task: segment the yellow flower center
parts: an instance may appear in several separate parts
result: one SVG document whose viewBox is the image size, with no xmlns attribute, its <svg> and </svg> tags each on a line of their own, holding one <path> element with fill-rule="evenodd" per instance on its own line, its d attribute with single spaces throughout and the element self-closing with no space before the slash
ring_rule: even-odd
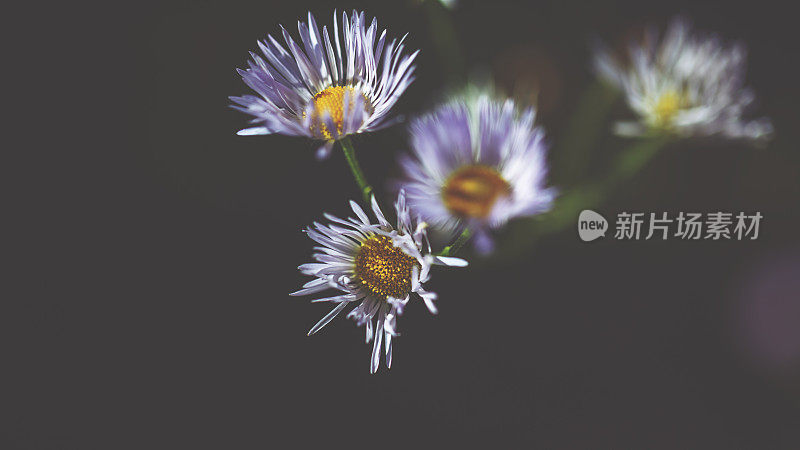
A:
<svg viewBox="0 0 800 450">
<path fill-rule="evenodd" d="M 450 176 L 442 190 L 442 197 L 445 205 L 450 212 L 461 217 L 486 218 L 490 213 L 495 203 L 501 196 L 505 196 L 511 194 L 511 187 L 495 169 L 482 165 L 469 165 L 458 169 Z"/>
<path fill-rule="evenodd" d="M 391 238 L 384 236 L 373 236 L 363 242 L 355 257 L 355 274 L 360 283 L 375 295 L 385 299 L 389 296 L 400 299 L 406 298 L 411 289 L 411 279 L 413 267 L 418 264 L 417 260 L 405 253 L 402 249 L 394 246 Z"/>
<path fill-rule="evenodd" d="M 332 121 L 335 125 L 339 134 L 343 133 L 344 113 L 344 107 L 345 97 L 349 98 L 349 107 L 352 108 L 355 102 L 355 95 L 363 95 L 365 109 L 369 110 L 372 107 L 364 94 L 349 86 L 331 86 L 317 93 L 312 99 L 313 103 L 312 122 L 311 129 L 313 130 L 318 127 L 320 132 L 325 139 L 333 139 L 333 133 L 329 130 L 324 122 L 324 118 L 327 112 L 330 116 Z"/>
<path fill-rule="evenodd" d="M 676 115 L 681 109 L 687 105 L 687 100 L 686 96 L 673 90 L 668 90 L 662 94 L 655 103 L 653 110 L 653 120 L 656 127 L 670 127 Z"/>
</svg>

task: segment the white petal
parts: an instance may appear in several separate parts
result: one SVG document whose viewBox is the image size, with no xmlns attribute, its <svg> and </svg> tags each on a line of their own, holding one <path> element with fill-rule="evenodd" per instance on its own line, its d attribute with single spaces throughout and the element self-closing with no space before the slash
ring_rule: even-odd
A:
<svg viewBox="0 0 800 450">
<path fill-rule="evenodd" d="M 364 225 L 369 225 L 370 222 L 368 217 L 363 210 L 356 202 L 351 200 L 350 203 L 352 209 Z"/>
<path fill-rule="evenodd" d="M 371 198 L 371 205 L 374 212 L 380 224 L 385 227 L 391 228 L 390 224 L 385 218 L 377 202 L 375 195 L 373 194 Z"/>
<path fill-rule="evenodd" d="M 421 289 L 418 293 L 422 298 L 426 306 L 432 314 L 437 314 L 438 310 L 433 302 L 437 297 L 436 293 L 431 292 L 427 292 Z"/>
<path fill-rule="evenodd" d="M 382 341 L 384 335 L 383 328 L 383 314 L 379 314 L 375 335 L 375 338 L 371 360 L 370 372 L 374 374 L 377 370 L 379 366 L 380 356 L 380 352 Z"/>
<path fill-rule="evenodd" d="M 343 310 L 348 304 L 348 302 L 343 302 L 338 305 L 309 330 L 308 334 L 309 336 L 315 333 L 325 326 Z"/>
<path fill-rule="evenodd" d="M 272 133 L 268 128 L 264 127 L 253 127 L 251 128 L 243 129 L 237 132 L 237 135 L 243 136 L 256 135 L 267 135 Z"/>
<path fill-rule="evenodd" d="M 469 263 L 465 260 L 460 258 L 452 257 L 441 256 L 437 256 L 434 263 L 448 266 L 461 267 L 466 267 Z"/>
<path fill-rule="evenodd" d="M 386 343 L 385 342 L 386 358 L 386 364 L 387 368 L 391 368 L 392 358 L 392 336 L 389 332 L 385 333 L 385 337 Z"/>
</svg>

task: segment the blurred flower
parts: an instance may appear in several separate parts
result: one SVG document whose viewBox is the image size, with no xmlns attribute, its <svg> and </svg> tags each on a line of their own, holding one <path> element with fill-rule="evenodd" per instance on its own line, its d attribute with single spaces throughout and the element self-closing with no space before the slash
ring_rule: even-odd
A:
<svg viewBox="0 0 800 450">
<path fill-rule="evenodd" d="M 400 185 L 407 193 L 409 206 L 425 220 L 440 229 L 455 233 L 467 226 L 473 232 L 476 249 L 485 254 L 494 247 L 488 230 L 500 227 L 513 217 L 533 215 L 549 209 L 555 194 L 555 189 L 544 187 L 547 170 L 545 158 L 546 147 L 543 130 L 534 126 L 535 112 L 532 107 L 519 114 L 513 101 L 498 102 L 486 96 L 478 97 L 470 96 L 447 103 L 432 113 L 414 121 L 410 127 L 413 156 L 403 156 L 400 162 L 407 177 Z"/>
<path fill-rule="evenodd" d="M 783 249 L 756 259 L 738 281 L 734 289 L 740 299 L 732 317 L 737 341 L 745 357 L 761 371 L 776 376 L 789 375 L 788 379 L 800 373 L 800 302 L 796 293 L 800 292 L 800 248 L 795 247 L 781 248 Z"/>
<path fill-rule="evenodd" d="M 458 258 L 439 257 L 432 255 L 425 231 L 426 224 L 412 219 L 405 201 L 405 194 L 401 191 L 396 202 L 397 227 L 393 229 L 372 197 L 372 208 L 379 224 L 372 224 L 363 209 L 351 200 L 350 205 L 357 217 L 344 220 L 325 213 L 326 218 L 335 224 L 325 225 L 318 223 L 306 230 L 309 237 L 321 245 L 313 256 L 317 262 L 298 266 L 302 273 L 316 277 L 291 295 L 306 295 L 332 288 L 342 291 L 341 295 L 313 300 L 313 302 L 328 301 L 338 305 L 307 333 L 314 334 L 332 320 L 350 303 L 361 301 L 348 315 L 360 325 L 366 325 L 366 341 L 374 340 L 370 369 L 372 374 L 378 370 L 382 342 L 385 338 L 386 365 L 391 368 L 392 352 L 392 337 L 396 335 L 396 320 L 413 293 L 421 297 L 432 314 L 437 312 L 434 302 L 436 294 L 425 290 L 421 284 L 428 280 L 431 264 L 465 266 L 467 262 Z M 377 318 L 374 334 L 372 318 Z"/>
<path fill-rule="evenodd" d="M 334 141 L 347 135 L 380 129 L 391 124 L 386 115 L 413 80 L 414 67 L 412 63 L 418 52 L 403 56 L 404 44 L 393 39 L 386 47 L 386 29 L 377 37 L 377 19 L 367 27 L 364 14 L 354 11 L 350 19 L 343 13 L 341 42 L 335 11 L 333 22 L 333 45 L 326 26 L 320 34 L 313 15 L 308 12 L 308 24 L 299 21 L 298 28 L 304 50 L 299 47 L 285 29 L 280 27 L 289 52 L 270 35 L 258 44 L 266 60 L 252 52 L 248 69 L 238 71 L 245 83 L 261 96 L 248 95 L 229 98 L 236 103 L 232 107 L 256 117 L 251 122 L 257 125 L 239 131 L 238 135 L 282 134 L 308 137 L 326 141 L 318 151 L 318 157 L 323 158 L 330 154 Z"/>
<path fill-rule="evenodd" d="M 650 29 L 644 42 L 629 45 L 629 64 L 621 64 L 602 44 L 595 52 L 594 68 L 600 77 L 623 90 L 629 107 L 639 116 L 638 122 L 619 122 L 615 128 L 618 135 L 640 135 L 652 130 L 672 132 L 682 136 L 707 136 L 718 135 L 729 138 L 764 139 L 772 133 L 772 125 L 768 119 L 748 121 L 741 118 L 755 98 L 754 92 L 744 86 L 746 59 L 746 48 L 741 44 L 724 44 L 717 35 L 701 36 L 690 34 L 689 25 L 684 19 L 674 19 L 659 43 L 657 31 Z"/>
</svg>

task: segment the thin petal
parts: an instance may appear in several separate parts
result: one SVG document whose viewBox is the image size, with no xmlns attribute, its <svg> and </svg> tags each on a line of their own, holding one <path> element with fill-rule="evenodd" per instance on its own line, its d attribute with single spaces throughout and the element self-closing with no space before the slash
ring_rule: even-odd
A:
<svg viewBox="0 0 800 450">
<path fill-rule="evenodd" d="M 343 310 L 349 303 L 347 302 L 343 302 L 339 304 L 310 329 L 307 335 L 309 336 L 315 333 L 325 326 Z"/>
</svg>

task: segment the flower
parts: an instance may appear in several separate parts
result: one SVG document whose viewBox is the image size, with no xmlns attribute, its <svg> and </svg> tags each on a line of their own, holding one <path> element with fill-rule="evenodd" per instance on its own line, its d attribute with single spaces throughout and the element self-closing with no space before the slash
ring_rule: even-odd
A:
<svg viewBox="0 0 800 450">
<path fill-rule="evenodd" d="M 617 123 L 616 134 L 632 136 L 641 135 L 651 131 L 666 131 L 682 136 L 718 136 L 756 140 L 766 138 L 773 132 L 769 119 L 746 121 L 742 117 L 755 98 L 754 92 L 744 86 L 746 50 L 742 44 L 724 44 L 717 35 L 703 36 L 691 34 L 689 25 L 684 19 L 674 19 L 659 43 L 657 31 L 651 29 L 645 42 L 632 44 L 629 48 L 629 64 L 620 64 L 604 46 L 598 46 L 594 60 L 595 70 L 601 78 L 622 90 L 629 106 L 638 116 L 638 121 Z"/>
<path fill-rule="evenodd" d="M 454 234 L 467 226 L 474 235 L 474 246 L 480 253 L 489 253 L 494 246 L 489 230 L 499 228 L 511 218 L 538 214 L 549 209 L 556 193 L 555 189 L 543 187 L 547 170 L 545 159 L 546 147 L 543 130 L 534 126 L 535 112 L 532 107 L 519 114 L 513 101 L 498 102 L 485 96 L 462 99 L 454 99 L 427 115 L 415 120 L 410 126 L 413 156 L 405 155 L 399 160 L 407 178 L 398 184 L 407 194 L 409 207 L 433 226 Z"/>
<path fill-rule="evenodd" d="M 351 134 L 377 130 L 391 124 L 386 115 L 412 81 L 415 68 L 412 64 L 418 52 L 403 56 L 405 35 L 399 42 L 393 40 L 386 46 L 386 29 L 377 37 L 377 19 L 367 27 L 364 14 L 353 11 L 352 18 L 342 13 L 342 32 L 341 41 L 335 11 L 333 21 L 333 42 L 329 37 L 327 27 L 323 27 L 321 35 L 313 15 L 308 12 L 308 23 L 297 22 L 303 50 L 282 26 L 281 30 L 289 51 L 270 35 L 258 44 L 266 60 L 252 52 L 248 70 L 237 69 L 245 83 L 258 94 L 230 98 L 235 104 L 231 107 L 252 115 L 255 126 L 238 131 L 238 135 L 282 134 L 307 137 L 325 141 L 316 154 L 322 159 L 329 154 L 335 140 Z"/>
<path fill-rule="evenodd" d="M 405 194 L 401 191 L 396 201 L 397 227 L 393 228 L 386 219 L 373 196 L 371 207 L 379 223 L 372 224 L 367 215 L 357 203 L 351 201 L 350 205 L 357 217 L 344 220 L 328 214 L 324 216 L 333 223 L 329 225 L 317 223 L 305 230 L 308 236 L 320 245 L 313 257 L 317 261 L 299 266 L 301 273 L 317 277 L 292 294 L 296 296 L 311 294 L 331 288 L 337 289 L 344 294 L 312 300 L 315 302 L 327 301 L 338 304 L 307 333 L 314 334 L 326 325 L 351 303 L 360 302 L 348 315 L 360 325 L 366 325 L 366 341 L 374 340 L 370 369 L 375 374 L 379 365 L 381 346 L 384 339 L 386 367 L 391 367 L 392 355 L 392 338 L 396 336 L 396 320 L 413 294 L 421 297 L 431 313 L 436 314 L 437 310 L 433 302 L 437 298 L 436 294 L 425 290 L 422 284 L 428 281 L 431 264 L 466 266 L 467 262 L 459 258 L 432 256 L 426 234 L 426 224 L 412 220 L 405 199 Z M 377 318 L 373 334 L 373 318 Z"/>
</svg>

